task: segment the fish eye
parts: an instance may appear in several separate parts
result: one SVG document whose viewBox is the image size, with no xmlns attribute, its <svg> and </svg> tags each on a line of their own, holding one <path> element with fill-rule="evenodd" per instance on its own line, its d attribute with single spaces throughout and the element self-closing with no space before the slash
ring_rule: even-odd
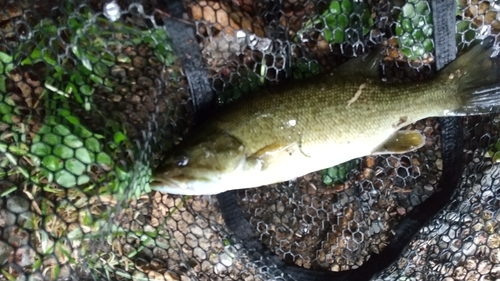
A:
<svg viewBox="0 0 500 281">
<path fill-rule="evenodd" d="M 189 158 L 186 156 L 181 156 L 177 158 L 175 162 L 178 167 L 183 167 L 187 165 L 189 161 Z"/>
</svg>

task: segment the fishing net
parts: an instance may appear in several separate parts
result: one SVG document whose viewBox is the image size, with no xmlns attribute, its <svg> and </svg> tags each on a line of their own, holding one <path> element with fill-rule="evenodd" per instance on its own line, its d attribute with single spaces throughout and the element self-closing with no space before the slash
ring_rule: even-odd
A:
<svg viewBox="0 0 500 281">
<path fill-rule="evenodd" d="M 294 280 L 266 258 L 254 253 L 227 228 L 213 196 L 176 196 L 152 191 L 149 184 L 152 169 L 160 163 L 162 155 L 176 144 L 196 121 L 197 104 L 190 93 L 196 86 L 192 79 L 207 78 L 217 107 L 230 106 L 234 100 L 288 79 L 304 79 L 329 70 L 353 57 L 383 45 L 381 77 L 394 84 L 432 77 L 434 57 L 433 25 L 430 3 L 424 0 L 392 1 L 327 0 L 323 1 L 283 0 L 172 1 L 182 12 L 176 15 L 165 2 L 152 0 L 82 1 L 0 0 L 0 280 Z M 419 150 L 401 155 L 367 156 L 287 182 L 259 188 L 238 191 L 238 201 L 263 244 L 287 263 L 319 270 L 344 271 L 359 267 L 374 253 L 381 252 L 394 235 L 400 220 L 414 207 L 433 195 L 442 172 L 440 125 L 433 117 L 409 126 L 425 134 L 426 144 Z M 499 187 L 499 120 L 496 113 L 488 116 L 464 118 L 466 133 L 466 166 L 461 187 L 447 206 L 418 232 L 396 263 L 376 275 L 375 280 L 494 280 L 500 278 Z M 474 40 L 498 35 L 500 6 L 494 1 L 457 1 L 456 36 L 458 50 L 465 49 Z M 199 53 L 190 53 L 175 40 L 186 30 L 170 28 L 177 23 L 194 31 L 194 40 L 189 42 Z M 202 57 L 202 73 L 195 76 L 186 67 L 186 57 Z"/>
</svg>

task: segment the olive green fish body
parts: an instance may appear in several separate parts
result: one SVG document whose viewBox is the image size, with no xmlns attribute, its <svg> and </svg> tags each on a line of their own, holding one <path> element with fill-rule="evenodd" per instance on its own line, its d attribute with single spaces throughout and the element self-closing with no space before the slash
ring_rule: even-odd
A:
<svg viewBox="0 0 500 281">
<path fill-rule="evenodd" d="M 321 77 L 320 83 L 303 82 L 290 85 L 271 94 L 265 94 L 259 98 L 249 100 L 245 103 L 239 103 L 213 118 L 209 127 L 223 130 L 241 141 L 249 153 L 253 154 L 264 147 L 276 143 L 285 144 L 300 143 L 304 153 L 307 154 L 309 147 L 324 143 L 327 145 L 348 144 L 359 138 L 374 137 L 381 142 L 397 129 L 429 116 L 441 116 L 445 114 L 445 110 L 459 107 L 458 101 L 454 97 L 458 87 L 450 83 L 442 83 L 441 79 L 435 79 L 431 82 L 414 84 L 403 87 L 399 85 L 391 85 L 369 78 L 347 79 L 332 76 Z M 349 104 L 358 91 L 360 95 L 356 100 Z"/>
<path fill-rule="evenodd" d="M 179 146 L 175 148 L 172 157 L 155 174 L 155 189 L 171 193 L 190 194 L 213 194 L 232 189 L 253 187 L 288 180 L 365 155 L 411 151 L 423 145 L 423 137 L 419 134 L 397 130 L 426 117 L 465 114 L 485 106 L 484 99 L 491 103 L 498 92 L 482 94 L 481 99 L 471 93 L 480 86 L 487 86 L 490 90 L 500 79 L 498 75 L 477 75 L 477 65 L 469 64 L 474 56 L 484 60 L 481 69 L 496 70 L 483 49 L 478 46 L 451 64 L 434 78 L 426 81 L 407 84 L 386 84 L 373 75 L 373 71 L 365 73 L 356 69 L 365 65 L 371 69 L 376 62 L 374 58 L 364 63 L 360 58 L 326 75 L 320 76 L 313 80 L 300 80 L 277 87 L 272 87 L 254 96 L 244 99 L 221 111 L 193 130 Z"/>
</svg>

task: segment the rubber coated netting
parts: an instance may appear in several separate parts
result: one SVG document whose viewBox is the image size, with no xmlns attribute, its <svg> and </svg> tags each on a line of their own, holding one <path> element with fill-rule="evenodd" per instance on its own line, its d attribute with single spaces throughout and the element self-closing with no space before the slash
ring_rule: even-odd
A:
<svg viewBox="0 0 500 281">
<path fill-rule="evenodd" d="M 0 280 L 293 280 L 293 276 L 285 276 L 264 257 L 258 258 L 227 229 L 214 196 L 178 196 L 151 191 L 149 184 L 151 173 L 162 157 L 195 123 L 197 109 L 190 92 L 199 92 L 190 78 L 205 77 L 219 107 L 288 78 L 303 79 L 330 70 L 354 56 L 367 52 L 378 45 L 384 46 L 382 77 L 389 82 L 403 83 L 433 76 L 434 46 L 431 7 L 426 0 L 338 0 L 308 1 L 304 0 L 132 1 L 69 0 L 65 1 L 0 0 Z M 430 118 L 410 125 L 427 136 L 425 146 L 414 152 L 401 155 L 367 156 L 284 183 L 238 191 L 239 203 L 263 244 L 287 263 L 314 269 L 341 271 L 357 268 L 391 241 L 400 221 L 411 209 L 432 196 L 442 173 L 440 126 L 436 119 Z M 421 229 L 396 263 L 379 273 L 374 280 L 494 280 L 500 278 L 500 175 L 499 115 L 462 118 L 466 128 L 466 167 L 461 186 L 447 207 Z M 458 50 L 464 49 L 474 40 L 498 35 L 500 28 L 500 5 L 496 1 L 456 0 L 456 37 Z M 178 23 L 194 31 L 193 49 L 179 48 L 179 35 L 187 31 L 172 28 L 168 23 Z M 189 56 L 202 58 L 202 73 L 193 76 L 184 61 Z M 171 11 L 173 1 L 180 13 Z"/>
</svg>

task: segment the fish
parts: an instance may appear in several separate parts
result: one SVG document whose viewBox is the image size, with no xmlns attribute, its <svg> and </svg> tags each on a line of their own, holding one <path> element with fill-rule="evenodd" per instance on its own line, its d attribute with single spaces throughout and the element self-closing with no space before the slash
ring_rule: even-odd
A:
<svg viewBox="0 0 500 281">
<path fill-rule="evenodd" d="M 286 181 L 357 158 L 370 155 L 393 154 L 405 153 L 422 147 L 426 140 L 420 132 L 401 129 L 423 118 L 434 117 L 459 116 L 490 113 L 500 108 L 500 67 L 495 55 L 495 47 L 477 44 L 441 70 L 430 79 L 408 83 L 386 83 L 379 76 L 380 50 L 354 58 L 325 74 L 308 79 L 294 80 L 245 97 L 219 110 L 196 126 L 165 156 L 161 165 L 154 169 L 150 186 L 154 190 L 170 194 L 189 195 L 214 195 L 230 190 L 250 188 Z"/>
</svg>

